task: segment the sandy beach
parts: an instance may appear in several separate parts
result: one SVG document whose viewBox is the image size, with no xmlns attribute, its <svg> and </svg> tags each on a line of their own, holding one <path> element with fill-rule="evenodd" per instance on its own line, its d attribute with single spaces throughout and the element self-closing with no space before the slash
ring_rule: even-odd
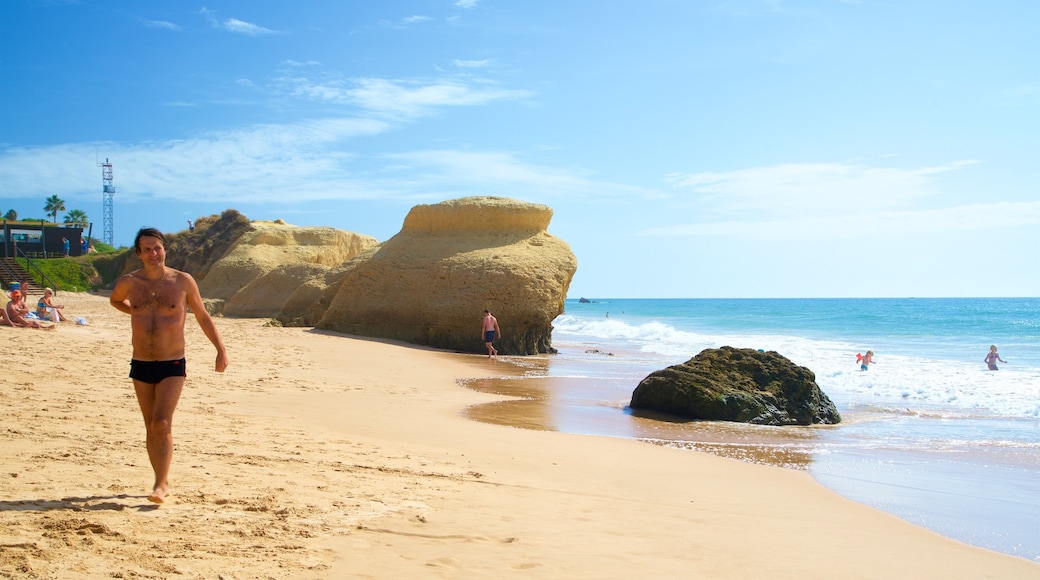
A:
<svg viewBox="0 0 1040 580">
<path fill-rule="evenodd" d="M 1038 578 L 1040 565 L 957 542 L 837 496 L 800 471 L 759 465 L 627 440 L 512 428 L 468 420 L 461 415 L 467 406 L 504 398 L 460 387 L 456 380 L 517 373 L 509 362 L 298 328 L 271 327 L 266 320 L 217 318 L 232 364 L 223 375 L 212 371 L 214 350 L 190 317 L 188 327 L 188 382 L 174 421 L 173 497 L 161 507 L 146 501 L 152 475 L 144 448 L 144 428 L 129 378 L 130 320 L 97 295 L 60 293 L 70 317 L 86 317 L 87 326 L 65 323 L 53 332 L 0 327 L 0 336 L 8 345 L 0 385 L 0 578 L 629 578 Z"/>
</svg>

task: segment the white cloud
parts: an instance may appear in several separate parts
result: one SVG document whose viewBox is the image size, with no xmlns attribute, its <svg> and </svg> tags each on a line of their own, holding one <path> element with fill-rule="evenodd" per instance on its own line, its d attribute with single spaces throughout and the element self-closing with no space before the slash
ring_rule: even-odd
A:
<svg viewBox="0 0 1040 580">
<path fill-rule="evenodd" d="M 349 147 L 350 140 L 385 132 L 390 126 L 374 120 L 327 119 L 281 126 L 258 126 L 243 130 L 207 134 L 194 138 L 132 144 L 100 142 L 0 150 L 0 180 L 26 197 L 45 197 L 58 190 L 67 201 L 98 198 L 101 182 L 95 158 L 110 158 L 115 167 L 116 199 L 140 202 L 155 200 L 193 201 L 202 198 L 229 204 L 295 204 L 319 200 L 376 199 L 443 199 L 469 195 L 501 195 L 553 204 L 565 198 L 626 200 L 636 196 L 646 197 L 658 193 L 629 185 L 600 181 L 552 167 L 529 164 L 508 153 L 431 150 L 381 155 L 362 155 L 363 146 Z"/>
<path fill-rule="evenodd" d="M 378 191 L 356 187 L 348 166 L 352 154 L 341 149 L 348 139 L 381 133 L 389 127 L 383 122 L 361 119 L 327 119 L 280 126 L 263 125 L 241 130 L 208 134 L 193 138 L 131 144 L 100 142 L 0 150 L 0 178 L 26 196 L 50 195 L 51 190 L 66 192 L 70 199 L 94 196 L 100 187 L 99 171 L 94 164 L 95 156 L 109 157 L 115 166 L 117 195 L 132 195 L 134 199 L 155 198 L 189 200 L 204 196 L 231 202 L 284 202 L 289 191 L 294 199 L 319 199 L 333 197 L 361 197 L 379 195 Z"/>
<path fill-rule="evenodd" d="M 1040 225 L 1040 202 L 999 202 L 983 204 L 972 204 L 940 209 L 872 212 L 835 216 L 825 218 L 813 217 L 770 220 L 726 221 L 661 227 L 644 230 L 640 235 L 670 237 L 732 237 L 746 239 L 838 239 L 873 236 L 888 237 L 894 236 L 1011 228 Z"/>
<path fill-rule="evenodd" d="M 252 36 L 257 36 L 275 34 L 279 34 L 278 31 L 266 28 L 258 25 L 233 18 L 226 19 L 222 26 L 227 31 L 244 34 Z"/>
<path fill-rule="evenodd" d="M 676 187 L 690 191 L 704 212 L 725 215 L 763 212 L 773 216 L 832 215 L 850 212 L 875 211 L 908 206 L 913 201 L 938 194 L 938 190 L 930 175 L 958 170 L 977 162 L 973 161 L 958 161 L 941 166 L 910 169 L 872 167 L 851 163 L 819 163 L 789 164 L 752 168 L 727 172 L 708 172 L 669 175 L 667 180 Z"/>
<path fill-rule="evenodd" d="M 948 198 L 933 177 L 940 174 L 961 170 L 978 163 L 970 160 L 918 168 L 871 167 L 856 163 L 786 164 L 733 171 L 669 175 L 672 186 L 691 191 L 698 222 L 647 229 L 641 234 L 655 236 L 727 236 L 753 239 L 832 238 L 977 230 L 1040 224 L 1040 203 L 993 202 L 985 206 L 973 205 L 935 206 Z M 921 208 L 928 201 L 933 207 Z"/>
<path fill-rule="evenodd" d="M 157 28 L 169 30 L 174 31 L 180 31 L 181 27 L 175 24 L 166 21 L 156 20 L 145 20 L 144 23 L 146 27 L 153 28 Z"/>
<path fill-rule="evenodd" d="M 457 0 L 454 4 L 457 8 L 470 9 L 475 8 L 478 4 L 480 0 Z"/>
<path fill-rule="evenodd" d="M 488 66 L 491 62 L 491 61 L 487 59 L 479 60 L 467 60 L 455 59 L 451 62 L 457 67 L 462 68 L 483 68 Z"/>
<path fill-rule="evenodd" d="M 651 197 L 659 193 L 644 188 L 596 180 L 551 167 L 529 164 L 508 153 L 449 150 L 426 150 L 383 156 L 394 163 L 394 171 L 400 174 L 402 181 L 413 181 L 417 189 L 446 191 L 453 198 L 462 190 L 472 194 L 513 196 L 526 199 L 539 197 L 547 202 L 565 197 L 593 198 L 600 202 L 607 198 Z"/>
<path fill-rule="evenodd" d="M 207 21 L 213 28 L 222 29 L 231 32 L 253 36 L 269 35 L 274 34 L 281 34 L 281 32 L 248 22 L 232 18 L 225 19 L 222 23 L 218 19 L 215 12 L 204 7 L 198 11 Z"/>
<path fill-rule="evenodd" d="M 292 94 L 314 100 L 356 106 L 368 111 L 394 118 L 411 119 L 431 114 L 436 108 L 448 106 L 483 105 L 494 101 L 519 99 L 530 96 L 530 92 L 503 89 L 487 85 L 471 85 L 455 80 L 441 80 L 425 83 L 421 82 L 372 78 L 355 79 L 347 83 L 331 81 L 327 82 L 313 82 L 306 78 L 281 78 Z"/>
<path fill-rule="evenodd" d="M 413 15 L 402 18 L 400 22 L 393 22 L 386 20 L 380 20 L 379 25 L 399 30 L 403 30 L 409 27 L 409 26 L 433 20 L 431 17 L 422 15 Z"/>
</svg>

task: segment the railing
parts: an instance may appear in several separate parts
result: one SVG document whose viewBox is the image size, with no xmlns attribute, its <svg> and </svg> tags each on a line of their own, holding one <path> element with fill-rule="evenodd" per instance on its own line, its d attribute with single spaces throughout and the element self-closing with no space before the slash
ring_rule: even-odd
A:
<svg viewBox="0 0 1040 580">
<path fill-rule="evenodd" d="M 19 253 L 25 259 L 28 266 L 38 274 L 43 286 L 53 288 L 55 295 L 57 295 L 59 288 L 34 262 L 34 261 L 19 248 L 16 248 L 16 260 Z M 9 271 L 5 265 L 4 269 Z"/>
</svg>

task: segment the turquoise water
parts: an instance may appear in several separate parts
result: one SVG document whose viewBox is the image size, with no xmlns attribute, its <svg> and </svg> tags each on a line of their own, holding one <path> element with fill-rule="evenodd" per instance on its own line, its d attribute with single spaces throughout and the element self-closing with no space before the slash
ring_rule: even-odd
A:
<svg viewBox="0 0 1040 580">
<path fill-rule="evenodd" d="M 974 545 L 1040 561 L 1040 299 L 739 299 L 655 300 L 590 298 L 591 304 L 567 299 L 565 312 L 554 321 L 553 344 L 560 352 L 548 358 L 542 377 L 529 377 L 525 404 L 536 410 L 543 428 L 576 433 L 636 438 L 652 442 L 807 470 L 821 483 L 848 497 Z M 649 372 L 688 360 L 705 348 L 727 345 L 776 351 L 813 371 L 822 390 L 834 401 L 845 420 L 838 426 L 822 428 L 770 428 L 712 423 L 678 423 L 635 417 L 626 409 L 632 390 Z M 997 372 L 988 371 L 982 359 L 994 343 L 1005 361 Z M 874 350 L 876 364 L 864 373 L 856 362 L 856 353 Z"/>
</svg>

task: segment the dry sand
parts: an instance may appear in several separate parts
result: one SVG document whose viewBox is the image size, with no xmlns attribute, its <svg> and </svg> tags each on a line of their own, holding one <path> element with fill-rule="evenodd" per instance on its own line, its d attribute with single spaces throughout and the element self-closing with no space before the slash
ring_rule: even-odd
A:
<svg viewBox="0 0 1040 580">
<path fill-rule="evenodd" d="M 174 496 L 161 508 L 146 501 L 152 478 L 143 443 L 144 429 L 128 377 L 129 320 L 99 296 L 61 293 L 69 315 L 89 319 L 87 327 L 65 322 L 56 332 L 0 328 L 7 350 L 0 378 L 0 578 L 636 578 L 1039 578 L 1039 564 L 962 544 L 836 496 L 804 473 L 624 440 L 524 430 L 473 422 L 459 416 L 464 407 L 497 398 L 457 386 L 455 379 L 513 372 L 507 362 L 293 328 L 271 327 L 256 319 L 217 319 L 232 361 L 225 374 L 213 373 L 214 350 L 189 318 L 188 383 L 173 423 L 176 448 L 171 478 Z"/>
</svg>

